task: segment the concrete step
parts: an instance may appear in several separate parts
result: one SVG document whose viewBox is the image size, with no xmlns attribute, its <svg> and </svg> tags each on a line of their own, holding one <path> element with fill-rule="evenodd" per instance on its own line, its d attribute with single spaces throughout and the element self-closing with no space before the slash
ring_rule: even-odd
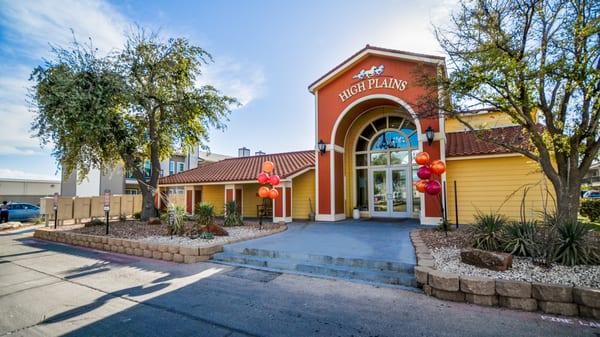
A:
<svg viewBox="0 0 600 337">
<path fill-rule="evenodd" d="M 387 271 L 413 274 L 415 265 L 411 263 L 407 263 L 358 258 L 350 258 L 336 257 L 325 255 L 294 253 L 283 251 L 268 250 L 252 248 L 237 249 L 228 248 L 226 245 L 224 252 L 229 253 L 275 259 L 284 259 L 295 260 L 300 262 L 307 261 L 312 263 L 310 264 L 345 266 L 358 268 L 369 269 L 376 271 Z"/>
<path fill-rule="evenodd" d="M 304 273 L 304 274 L 319 275 L 330 277 L 365 281 L 374 283 L 378 283 L 416 287 L 416 281 L 413 272 L 413 267 L 403 266 L 398 266 L 397 270 L 386 270 L 367 268 L 356 265 L 362 265 L 366 266 L 375 265 L 379 265 L 380 262 L 373 264 L 367 262 L 357 263 L 351 265 L 328 263 L 326 262 L 335 262 L 340 259 L 332 259 L 315 256 L 311 259 L 305 258 L 309 255 L 297 254 L 293 254 L 282 252 L 254 251 L 248 251 L 245 253 L 256 253 L 255 255 L 236 252 L 230 250 L 217 254 L 212 258 L 217 262 L 232 263 L 238 265 Z"/>
</svg>

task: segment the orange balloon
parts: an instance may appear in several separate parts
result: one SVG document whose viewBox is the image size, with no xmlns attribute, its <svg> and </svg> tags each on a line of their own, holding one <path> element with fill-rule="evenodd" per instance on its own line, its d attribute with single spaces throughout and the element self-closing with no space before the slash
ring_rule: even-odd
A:
<svg viewBox="0 0 600 337">
<path fill-rule="evenodd" d="M 431 163 L 430 168 L 433 173 L 439 175 L 443 174 L 446 170 L 446 166 L 444 162 L 440 160 L 436 160 Z"/>
<path fill-rule="evenodd" d="M 419 192 L 424 193 L 426 190 L 427 185 L 429 181 L 427 180 L 419 180 L 415 185 L 416 190 Z"/>
<path fill-rule="evenodd" d="M 279 195 L 279 193 L 277 189 L 271 189 L 269 192 L 269 197 L 272 199 L 276 199 Z"/>
<path fill-rule="evenodd" d="M 270 173 L 274 170 L 275 166 L 273 162 L 269 161 L 265 161 L 262 166 L 262 171 L 267 172 L 265 173 Z"/>
<path fill-rule="evenodd" d="M 429 155 L 427 152 L 421 152 L 417 154 L 415 158 L 416 163 L 420 165 L 425 165 L 429 164 L 430 160 L 430 156 Z"/>
<path fill-rule="evenodd" d="M 261 186 L 258 190 L 258 194 L 260 198 L 268 198 L 270 194 L 270 190 L 269 188 L 265 186 Z"/>
</svg>

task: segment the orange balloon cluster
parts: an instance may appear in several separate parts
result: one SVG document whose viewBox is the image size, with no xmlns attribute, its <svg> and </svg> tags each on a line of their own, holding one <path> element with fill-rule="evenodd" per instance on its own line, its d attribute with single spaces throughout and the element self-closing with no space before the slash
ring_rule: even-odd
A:
<svg viewBox="0 0 600 337">
<path fill-rule="evenodd" d="M 441 176 L 446 170 L 446 166 L 444 162 L 440 160 L 431 161 L 430 155 L 426 152 L 421 152 L 416 155 L 415 160 L 417 164 L 422 165 L 419 169 L 417 175 L 422 179 L 415 183 L 415 189 L 419 192 L 431 195 L 436 195 L 440 193 L 442 189 L 441 185 L 438 180 L 434 179 L 434 175 Z"/>
<path fill-rule="evenodd" d="M 262 165 L 262 172 L 258 175 L 257 179 L 260 185 L 264 185 L 269 184 L 273 187 L 280 184 L 280 178 L 278 175 L 272 174 L 275 168 L 274 162 L 266 161 Z M 258 194 L 260 198 L 265 198 L 276 199 L 279 195 L 278 190 L 274 188 L 270 188 L 266 186 L 261 186 L 258 190 Z"/>
</svg>

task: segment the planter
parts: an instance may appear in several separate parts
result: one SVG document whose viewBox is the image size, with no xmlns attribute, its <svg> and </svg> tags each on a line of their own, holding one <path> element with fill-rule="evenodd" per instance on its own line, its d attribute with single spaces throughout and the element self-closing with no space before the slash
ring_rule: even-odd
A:
<svg viewBox="0 0 600 337">
<path fill-rule="evenodd" d="M 353 211 L 352 216 L 353 214 L 353 219 L 356 220 L 360 219 L 360 212 L 358 208 L 354 208 Z"/>
</svg>

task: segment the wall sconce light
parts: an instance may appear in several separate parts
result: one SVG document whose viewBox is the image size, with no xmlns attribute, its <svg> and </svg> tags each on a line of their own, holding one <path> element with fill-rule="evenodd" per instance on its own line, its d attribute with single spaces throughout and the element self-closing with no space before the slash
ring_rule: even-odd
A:
<svg viewBox="0 0 600 337">
<path fill-rule="evenodd" d="M 431 146 L 434 140 L 434 131 L 431 126 L 428 126 L 428 127 L 425 132 L 426 134 L 427 143 Z"/>
<path fill-rule="evenodd" d="M 326 145 L 321 138 L 318 143 L 318 149 L 321 155 L 323 155 L 326 151 Z"/>
</svg>

